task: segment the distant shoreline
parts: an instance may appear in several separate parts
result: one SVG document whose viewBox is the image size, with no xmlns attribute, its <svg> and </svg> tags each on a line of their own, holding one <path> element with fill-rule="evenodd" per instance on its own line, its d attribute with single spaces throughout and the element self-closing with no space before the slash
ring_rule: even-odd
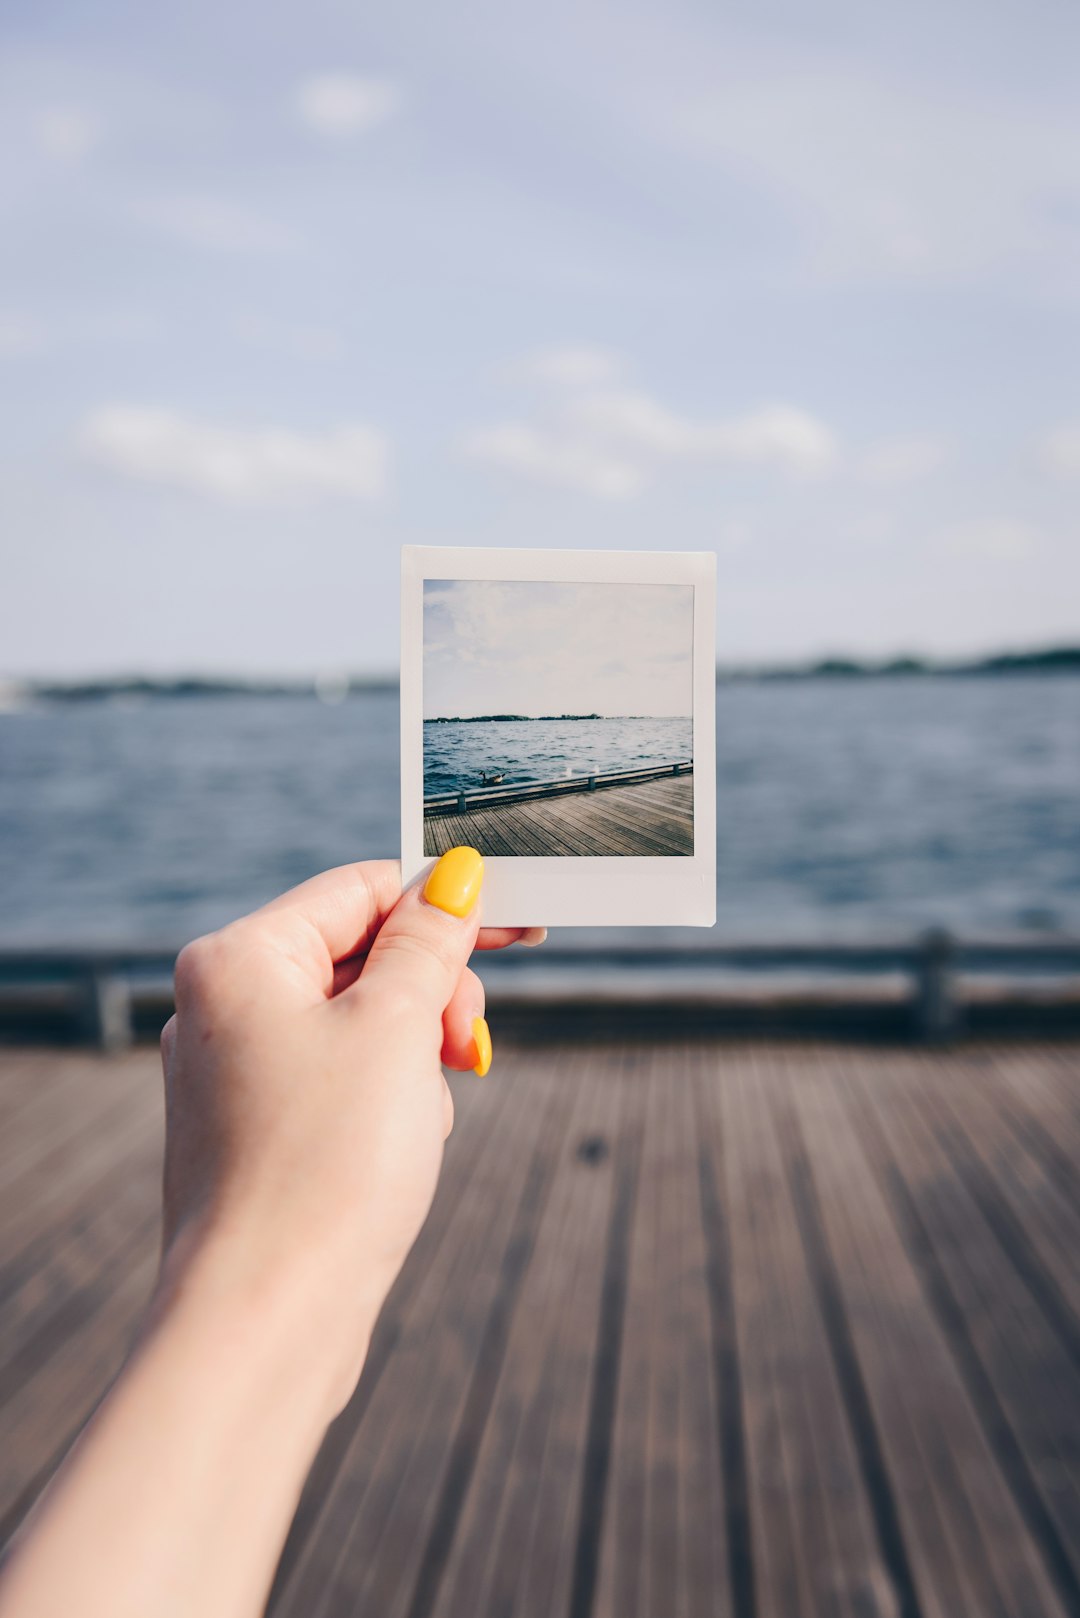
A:
<svg viewBox="0 0 1080 1618">
<path fill-rule="evenodd" d="M 692 723 L 692 715 L 681 715 L 589 714 L 571 714 L 527 715 L 506 713 L 469 716 L 439 716 L 423 719 L 426 724 L 544 723 L 585 722 L 597 721 L 608 722 L 642 721 L 652 723 Z"/>
<path fill-rule="evenodd" d="M 0 679 L 0 709 L 28 702 L 73 703 L 129 699 L 136 700 L 269 697 L 318 698 L 332 704 L 354 695 L 397 692 L 396 676 L 344 675 L 330 677 L 286 678 L 114 676 L 82 680 Z M 1080 645 L 992 655 L 978 659 L 942 661 L 912 657 L 875 661 L 833 657 L 806 663 L 786 665 L 717 665 L 717 683 L 760 683 L 830 679 L 990 678 L 1013 675 L 1036 676 L 1047 674 L 1080 675 Z M 532 716 L 508 714 L 479 716 L 474 722 L 448 717 L 426 722 L 450 723 L 512 721 L 538 718 L 570 721 L 603 718 L 597 714 Z"/>
</svg>

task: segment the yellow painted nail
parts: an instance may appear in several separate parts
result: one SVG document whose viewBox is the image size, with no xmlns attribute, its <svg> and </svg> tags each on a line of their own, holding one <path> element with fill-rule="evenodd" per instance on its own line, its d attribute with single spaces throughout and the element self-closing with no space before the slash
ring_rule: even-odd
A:
<svg viewBox="0 0 1080 1618">
<path fill-rule="evenodd" d="M 485 1077 L 490 1068 L 492 1059 L 492 1044 L 488 1024 L 484 1018 L 478 1017 L 472 1022 L 472 1032 L 477 1058 L 474 1070 L 480 1077 Z"/>
<path fill-rule="evenodd" d="M 443 854 L 429 875 L 422 894 L 428 903 L 459 918 L 465 918 L 472 910 L 479 895 L 483 879 L 484 863 L 479 851 L 467 846 L 458 846 Z"/>
</svg>

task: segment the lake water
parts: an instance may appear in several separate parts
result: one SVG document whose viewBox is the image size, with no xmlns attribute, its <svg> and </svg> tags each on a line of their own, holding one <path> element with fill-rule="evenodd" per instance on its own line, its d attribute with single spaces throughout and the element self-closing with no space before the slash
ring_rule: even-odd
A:
<svg viewBox="0 0 1080 1618">
<path fill-rule="evenodd" d="M 1053 926 L 1080 931 L 1080 678 L 1045 676 L 994 679 L 828 680 L 767 684 L 724 684 L 718 690 L 718 932 L 725 937 L 799 936 L 830 939 L 941 923 L 967 933 Z M 398 851 L 397 698 L 392 691 L 355 696 L 334 707 L 306 698 L 180 699 L 42 707 L 0 714 L 0 942 L 178 941 L 230 918 L 326 865 Z"/>
<path fill-rule="evenodd" d="M 501 774 L 505 784 L 632 769 L 693 759 L 693 728 L 691 719 L 650 719 L 625 717 L 590 720 L 429 721 L 424 724 L 424 797 L 482 787 L 486 775 Z"/>
</svg>

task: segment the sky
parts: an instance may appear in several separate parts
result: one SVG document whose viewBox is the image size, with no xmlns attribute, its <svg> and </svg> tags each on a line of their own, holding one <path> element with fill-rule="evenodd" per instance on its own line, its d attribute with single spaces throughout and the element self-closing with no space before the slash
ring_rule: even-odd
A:
<svg viewBox="0 0 1080 1618">
<path fill-rule="evenodd" d="M 137 4 L 132 0 L 10 0 L 0 16 L 0 674 L 385 670 L 397 663 L 399 550 L 402 543 L 708 550 L 718 555 L 718 656 L 725 664 L 833 655 L 968 654 L 1080 638 L 1080 12 L 1062 0 L 915 0 L 903 8 L 844 3 L 551 0 L 542 7 L 471 3 Z"/>
<path fill-rule="evenodd" d="M 425 719 L 509 713 L 531 717 L 571 714 L 648 717 L 693 717 L 693 586 L 684 585 L 551 583 L 444 580 L 424 583 L 423 710 Z"/>
</svg>

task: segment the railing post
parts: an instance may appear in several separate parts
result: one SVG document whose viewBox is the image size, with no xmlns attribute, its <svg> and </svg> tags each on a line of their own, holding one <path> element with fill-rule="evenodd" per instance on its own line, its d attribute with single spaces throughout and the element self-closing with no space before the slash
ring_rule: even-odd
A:
<svg viewBox="0 0 1080 1618">
<path fill-rule="evenodd" d="M 590 775 L 588 778 L 588 789 L 591 793 L 596 790 L 597 780 L 596 775 Z"/>
<path fill-rule="evenodd" d="M 457 802 L 458 811 L 464 813 L 467 808 L 467 803 L 465 791 L 460 791 L 458 795 L 458 804 Z"/>
<path fill-rule="evenodd" d="M 960 1012 L 954 995 L 953 976 L 955 945 L 949 934 L 942 929 L 931 929 L 921 939 L 913 1005 L 914 1029 L 916 1037 L 924 1044 L 944 1043 L 956 1037 L 960 1030 Z"/>
<path fill-rule="evenodd" d="M 84 1037 L 103 1051 L 114 1052 L 130 1047 L 134 1038 L 131 997 L 128 983 L 125 978 L 104 972 L 93 972 L 83 979 L 81 987 L 81 1006 L 80 1025 Z"/>
</svg>

